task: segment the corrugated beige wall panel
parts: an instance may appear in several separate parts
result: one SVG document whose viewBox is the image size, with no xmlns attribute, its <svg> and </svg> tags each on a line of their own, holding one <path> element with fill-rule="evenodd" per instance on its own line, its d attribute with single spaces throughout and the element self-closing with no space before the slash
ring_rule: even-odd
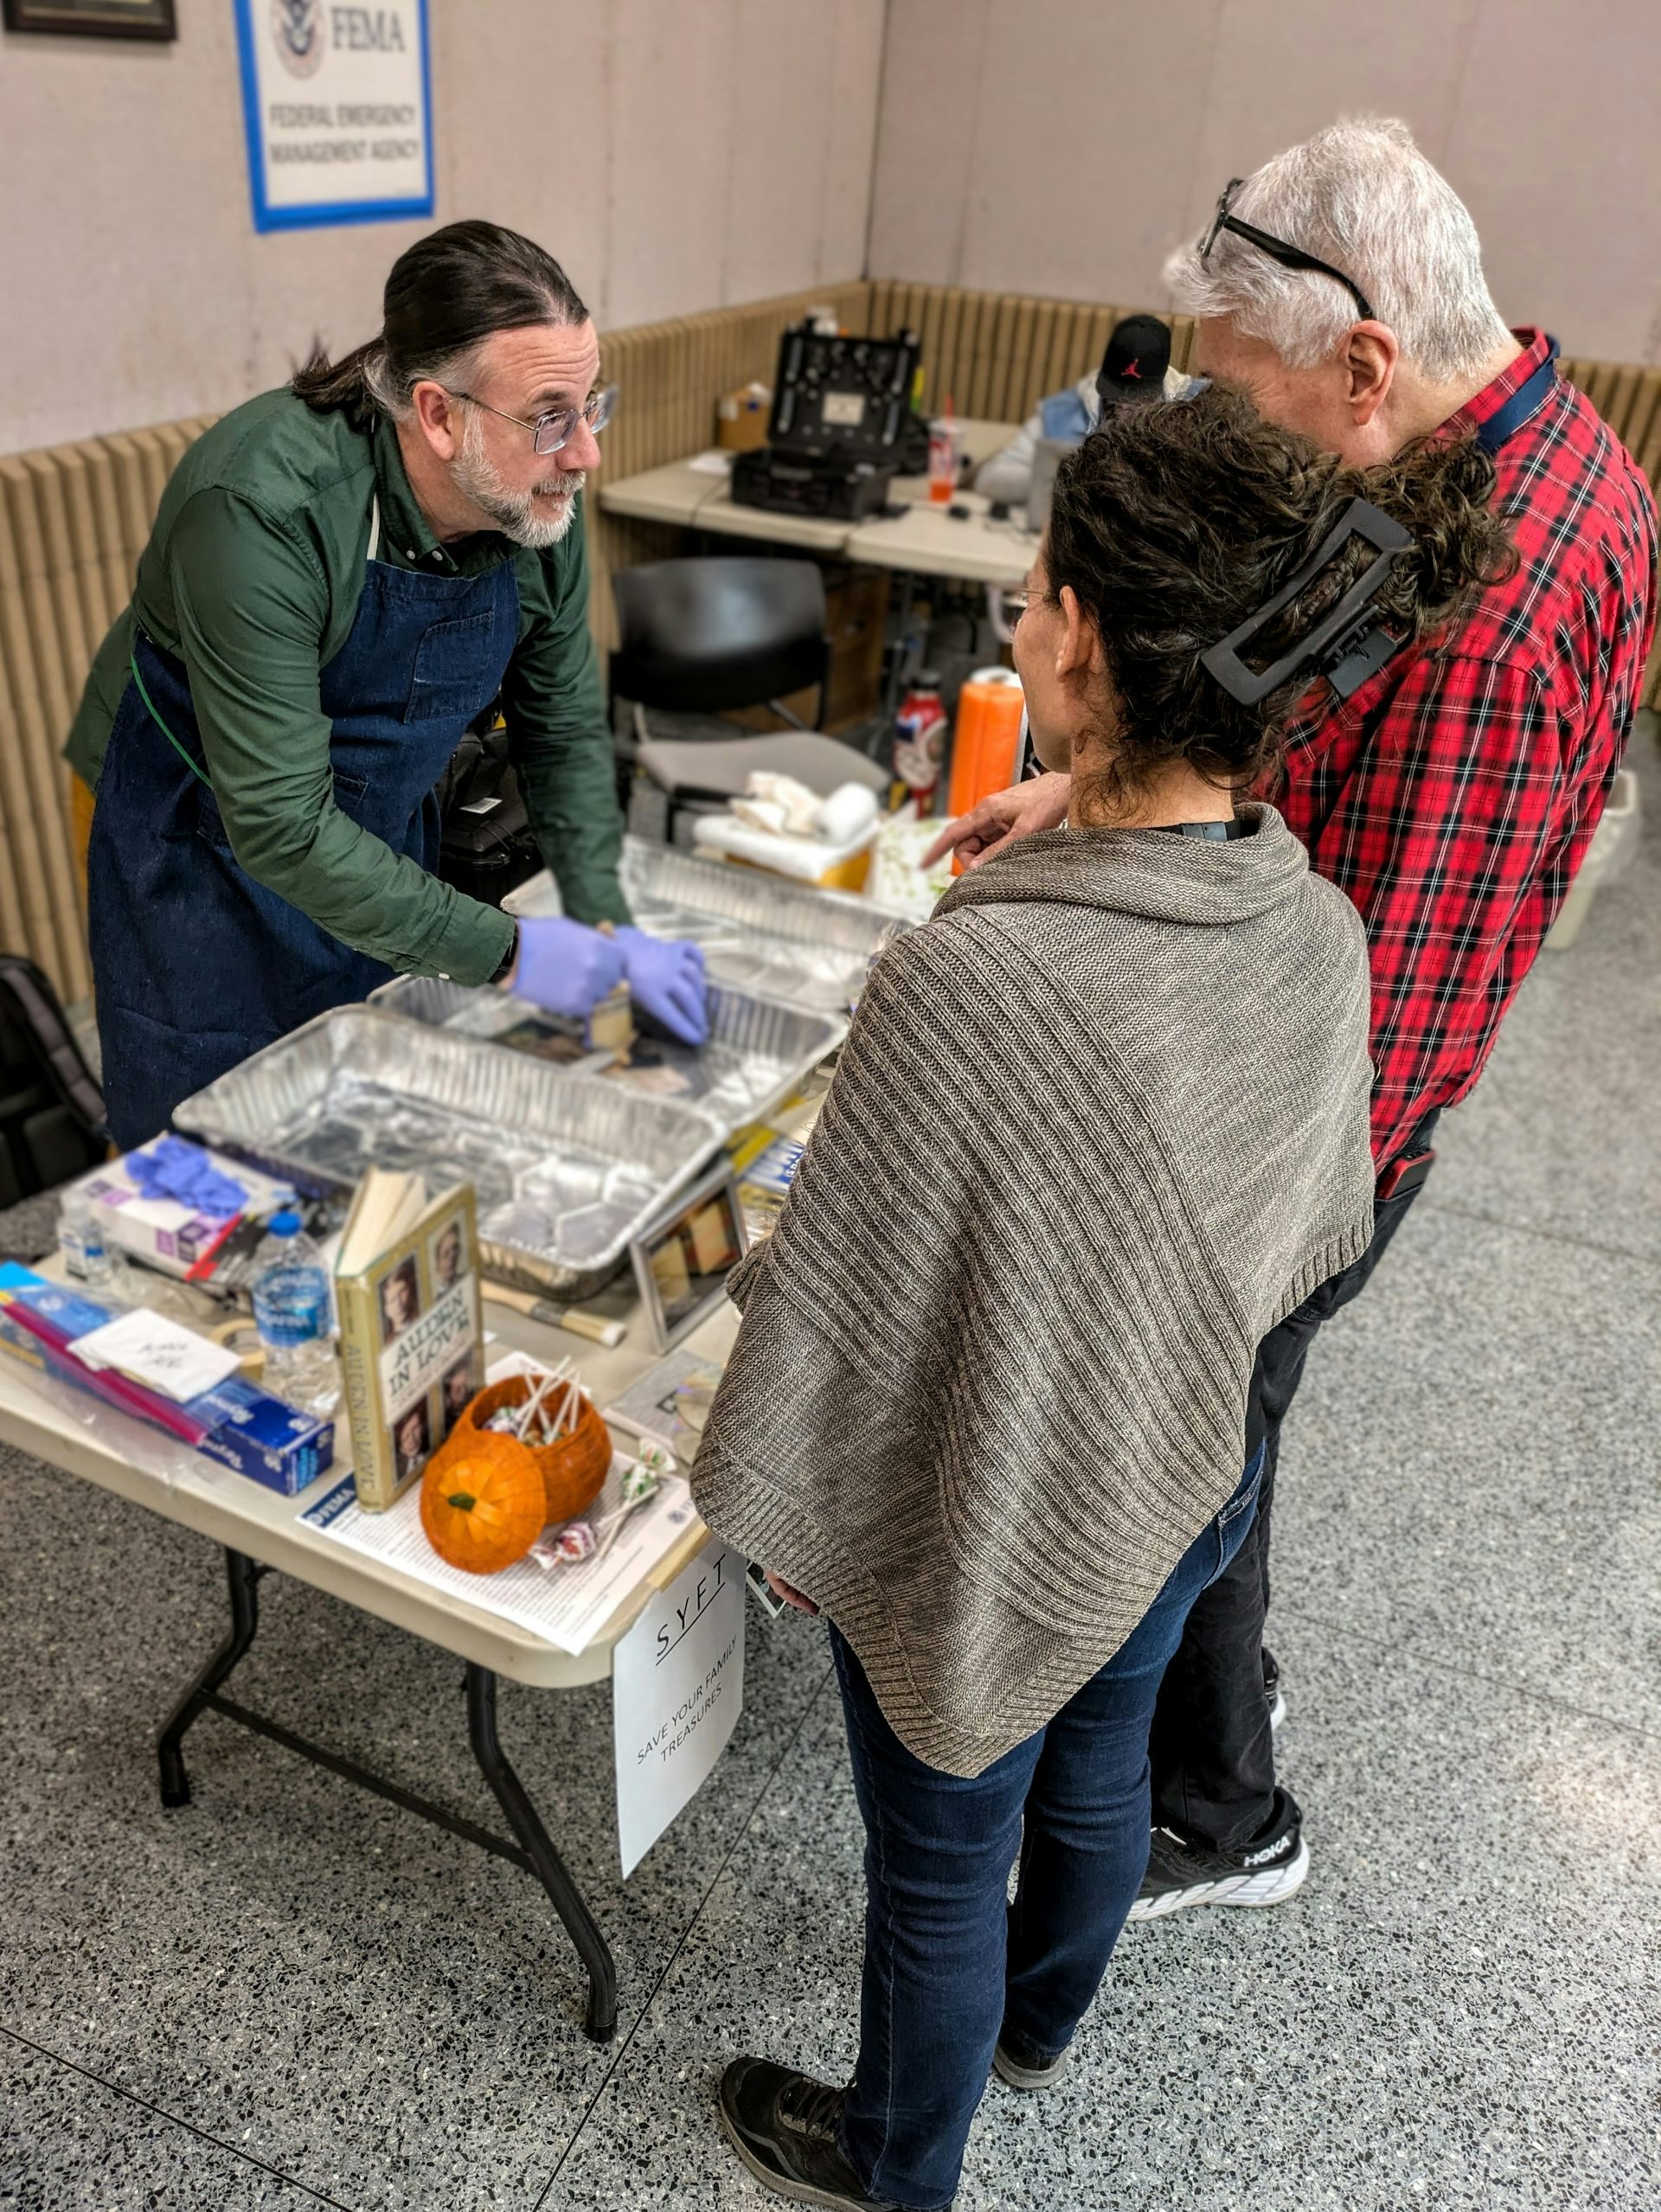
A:
<svg viewBox="0 0 1661 2212">
<path fill-rule="evenodd" d="M 1058 310 L 1055 301 L 1039 301 L 1034 308 L 1024 374 L 1020 389 L 1010 394 L 1011 420 L 1023 421 L 1041 397 L 1052 388 L 1045 381 L 1055 339 Z"/>
<path fill-rule="evenodd" d="M 619 478 L 632 472 L 630 463 L 635 440 L 634 348 L 627 334 L 616 334 L 605 339 L 602 356 L 603 374 L 618 389 L 617 412 L 600 441 L 603 455 L 601 473 Z"/>
<path fill-rule="evenodd" d="M 67 728 L 71 712 L 71 694 L 51 569 L 36 500 L 37 471 L 22 456 L 0 461 L 0 506 L 3 506 L 10 534 L 9 589 L 14 599 L 21 593 L 33 680 L 50 727 Z"/>
<path fill-rule="evenodd" d="M 921 365 L 924 372 L 923 406 L 927 407 L 931 367 L 942 342 L 946 299 L 944 288 L 937 286 L 922 287 L 920 317 L 917 326 L 921 350 Z"/>
<path fill-rule="evenodd" d="M 1075 303 L 1056 302 L 1046 354 L 1038 375 L 1039 388 L 1034 394 L 1032 405 L 1036 406 L 1038 399 L 1063 388 L 1070 380 L 1069 372 L 1076 349 L 1076 327 L 1081 311 Z"/>
<path fill-rule="evenodd" d="M 138 559 L 148 539 L 153 511 L 146 481 L 145 458 L 135 433 L 120 433 L 104 440 L 110 457 L 119 515 L 122 563 L 129 580 L 136 576 Z"/>
<path fill-rule="evenodd" d="M 1606 420 L 1613 420 L 1616 412 L 1622 364 L 1600 362 L 1589 364 L 1589 376 L 1584 388 L 1587 396 Z"/>
<path fill-rule="evenodd" d="M 895 336 L 907 330 L 916 333 L 920 340 L 936 288 L 912 284 L 905 288 L 903 297 L 897 298 L 891 324 L 890 335 Z"/>
<path fill-rule="evenodd" d="M 0 743 L 0 794 L 9 822 L 8 847 L 22 907 L 23 946 L 67 997 L 80 997 L 89 984 L 58 753 L 68 721 L 51 597 L 42 568 L 42 548 L 29 471 L 15 463 L 0 465 L 0 656 L 3 657 L 9 725 Z"/>
<path fill-rule="evenodd" d="M 84 465 L 102 584 L 102 597 L 112 623 L 131 599 L 137 564 L 128 562 L 116 458 L 106 439 L 82 441 L 73 449 Z"/>
<path fill-rule="evenodd" d="M 1621 430 L 1622 439 L 1635 454 L 1646 449 L 1653 434 L 1661 430 L 1661 369 L 1646 369 L 1641 372 L 1626 426 Z"/>
<path fill-rule="evenodd" d="M 986 296 L 965 289 L 960 292 L 956 331 L 940 362 L 933 405 L 936 410 L 943 410 L 949 398 L 957 413 L 968 414 L 967 400 L 972 387 L 974 352 L 983 305 L 989 304 Z"/>
<path fill-rule="evenodd" d="M 964 300 L 960 287 L 942 287 L 940 292 L 937 322 L 938 344 L 933 356 L 924 357 L 926 404 L 930 414 L 940 411 L 947 391 L 952 363 L 955 361 L 962 328 Z"/>
<path fill-rule="evenodd" d="M 1625 442 L 1628 426 L 1632 423 L 1645 372 L 1641 367 L 1636 365 L 1615 364 L 1616 371 L 1609 388 L 1606 402 L 1600 404 L 1600 411 L 1606 421 Z"/>
<path fill-rule="evenodd" d="M 82 629 L 90 660 L 120 607 L 111 601 L 104 556 L 100 516 L 95 493 L 93 465 L 86 446 L 63 446 L 39 458 L 51 461 L 59 482 L 70 550 L 70 569 L 80 606 Z"/>
<path fill-rule="evenodd" d="M 892 337 L 910 325 L 909 305 L 914 287 L 895 281 L 885 285 L 882 306 L 882 336 Z"/>
<path fill-rule="evenodd" d="M 0 769 L 0 945 L 23 952 L 29 950 L 20 875 L 13 854 L 14 836 L 21 833 L 21 828 L 14 829 L 3 771 Z M 0 650 L 0 749 L 13 750 L 15 744 L 15 718 L 11 713 L 4 670 L 3 651 Z"/>
<path fill-rule="evenodd" d="M 61 679 L 73 715 L 100 632 L 87 619 L 82 599 L 78 561 L 64 471 L 57 454 L 39 452 L 21 457 L 29 484 L 42 544 L 43 579 L 54 608 Z"/>
<path fill-rule="evenodd" d="M 1019 396 L 1011 397 L 1010 388 L 1030 343 L 1030 303 L 1008 296 L 999 300 L 992 336 L 988 375 L 981 394 L 981 411 L 988 420 L 1008 420 Z"/>
<path fill-rule="evenodd" d="M 959 414 L 984 418 L 992 413 L 990 396 L 996 374 L 996 340 L 1000 317 L 1005 313 L 1005 303 L 997 295 L 988 293 L 980 298 L 972 349 L 965 363 L 967 390 L 956 400 Z"/>
<path fill-rule="evenodd" d="M 1008 301 L 1002 296 L 987 292 L 979 302 L 972 349 L 964 366 L 965 389 L 956 403 L 960 414 L 990 419 L 996 412 L 992 394 L 998 375 L 1001 326 L 1008 324 Z"/>
<path fill-rule="evenodd" d="M 129 440 L 138 461 L 146 538 L 153 523 L 173 463 L 171 441 L 166 439 L 159 427 L 152 426 L 130 433 Z"/>
<path fill-rule="evenodd" d="M 870 284 L 863 279 L 850 280 L 834 288 L 833 293 L 840 317 L 845 328 L 860 335 L 869 335 Z"/>
</svg>

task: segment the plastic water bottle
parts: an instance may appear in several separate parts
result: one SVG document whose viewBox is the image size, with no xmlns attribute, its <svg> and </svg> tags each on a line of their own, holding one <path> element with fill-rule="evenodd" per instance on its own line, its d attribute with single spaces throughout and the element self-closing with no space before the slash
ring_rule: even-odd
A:
<svg viewBox="0 0 1661 2212">
<path fill-rule="evenodd" d="M 107 1247 L 98 1207 L 82 1192 L 71 1189 L 61 1201 L 59 1226 L 59 1244 L 67 1273 L 95 1291 L 113 1289 L 114 1266 Z"/>
<path fill-rule="evenodd" d="M 286 1211 L 276 1214 L 255 1255 L 252 1297 L 256 1327 L 265 1354 L 263 1387 L 289 1402 L 319 1414 L 331 1410 L 338 1396 L 339 1379 L 332 1348 L 329 1280 L 318 1249 L 305 1231 L 298 1214 Z"/>
</svg>

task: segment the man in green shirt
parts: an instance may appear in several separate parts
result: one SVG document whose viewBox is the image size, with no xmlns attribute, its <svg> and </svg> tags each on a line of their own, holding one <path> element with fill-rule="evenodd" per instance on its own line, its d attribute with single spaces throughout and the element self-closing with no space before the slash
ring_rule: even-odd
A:
<svg viewBox="0 0 1661 2212">
<path fill-rule="evenodd" d="M 616 875 L 621 834 L 609 732 L 587 618 L 588 580 L 579 495 L 607 412 L 593 323 L 558 265 L 529 240 L 484 222 L 436 232 L 402 255 L 388 280 L 383 334 L 334 368 L 322 361 L 223 419 L 185 454 L 165 490 L 130 606 L 99 651 L 67 747 L 69 760 L 98 792 L 88 858 L 90 930 L 111 1132 L 126 1148 L 156 1133 L 182 1100 L 276 1036 L 401 971 L 503 983 L 558 1012 L 583 1016 L 624 978 L 644 1009 L 691 1042 L 703 1036 L 702 955 L 633 930 Z M 469 722 L 499 696 L 535 830 L 561 888 L 565 917 L 520 924 L 438 880 L 436 783 Z"/>
</svg>

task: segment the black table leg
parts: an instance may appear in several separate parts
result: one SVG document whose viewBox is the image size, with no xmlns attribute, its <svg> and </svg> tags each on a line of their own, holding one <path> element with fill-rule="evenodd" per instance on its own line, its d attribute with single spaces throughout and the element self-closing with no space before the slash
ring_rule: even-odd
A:
<svg viewBox="0 0 1661 2212">
<path fill-rule="evenodd" d="M 221 1686 L 250 1646 L 258 1625 L 257 1580 L 269 1570 L 245 1555 L 226 1548 L 231 1632 L 182 1697 L 162 1730 L 158 1747 L 163 1805 L 173 1809 L 189 1805 L 191 1792 L 181 1752 L 183 1735 L 202 1711 L 210 1709 L 537 1876 L 575 1946 L 589 1977 L 585 2030 L 594 2042 L 609 2042 L 616 2031 L 617 1991 L 615 1965 L 604 1938 L 499 1743 L 496 1711 L 497 1680 L 493 1671 L 469 1661 L 465 1675 L 469 1737 L 477 1763 L 505 1813 L 516 1841 L 511 1843 L 221 1695 Z"/>
<path fill-rule="evenodd" d="M 616 2031 L 617 1998 L 615 1966 L 605 1940 L 501 1747 L 497 1730 L 495 1674 L 480 1664 L 466 1663 L 466 1693 L 470 1739 L 478 1763 L 503 1810 L 516 1837 L 576 1947 L 589 1976 L 585 2031 L 593 2041 L 611 2041 Z"/>
<path fill-rule="evenodd" d="M 256 1584 L 262 1569 L 252 1558 L 227 1548 L 226 1555 L 232 1625 L 229 1635 L 182 1698 L 163 1728 L 158 1743 L 161 1800 L 166 1809 L 188 1805 L 191 1792 L 182 1754 L 183 1735 L 213 1700 L 214 1694 L 247 1651 L 258 1625 Z"/>
</svg>

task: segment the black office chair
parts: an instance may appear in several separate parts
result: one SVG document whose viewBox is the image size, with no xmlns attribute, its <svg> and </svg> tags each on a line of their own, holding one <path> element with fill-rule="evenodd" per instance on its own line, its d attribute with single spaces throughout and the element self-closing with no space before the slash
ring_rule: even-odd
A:
<svg viewBox="0 0 1661 2212">
<path fill-rule="evenodd" d="M 676 813 L 687 802 L 722 805 L 742 794 L 751 772 L 760 770 L 791 775 L 823 798 L 850 780 L 881 792 L 888 777 L 870 759 L 806 723 L 779 702 L 785 694 L 816 688 L 815 725 L 824 719 L 830 655 L 822 573 L 811 561 L 734 557 L 672 560 L 623 569 L 612 576 L 621 639 L 610 661 L 611 695 L 632 707 L 633 736 L 621 749 L 668 797 L 671 840 Z M 765 703 L 791 727 L 777 734 L 745 734 L 715 719 L 721 712 Z"/>
</svg>

